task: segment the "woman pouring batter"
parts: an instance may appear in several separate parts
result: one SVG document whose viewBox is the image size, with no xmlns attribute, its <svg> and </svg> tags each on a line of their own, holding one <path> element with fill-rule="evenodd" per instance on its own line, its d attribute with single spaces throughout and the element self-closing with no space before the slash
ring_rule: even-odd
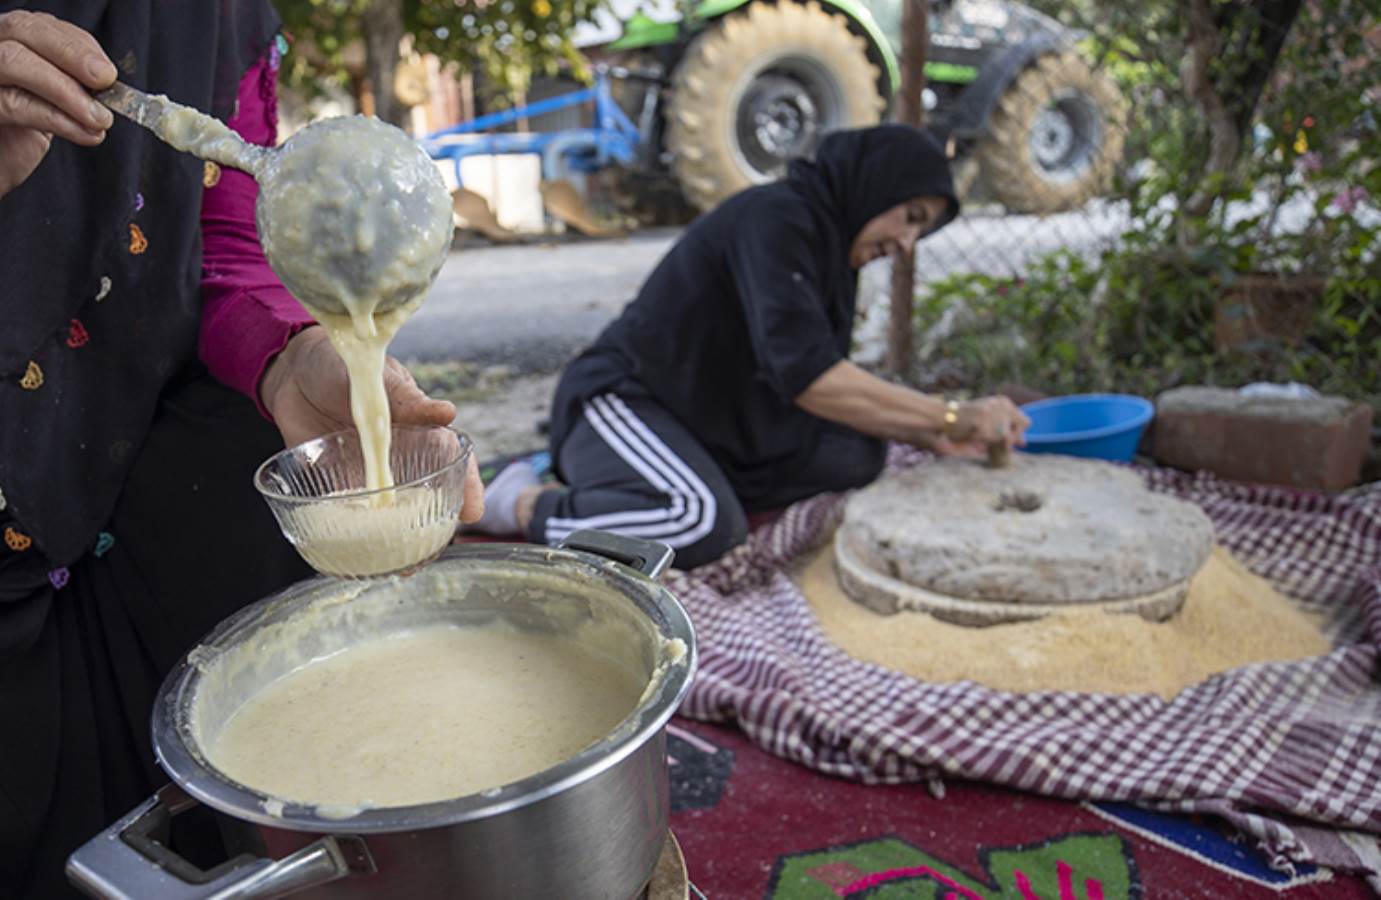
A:
<svg viewBox="0 0 1381 900">
<path fill-rule="evenodd" d="M 68 893 L 61 871 L 67 855 L 162 784 L 150 747 L 148 717 L 159 680 L 192 643 L 227 614 L 308 574 L 251 485 L 255 466 L 283 445 L 350 425 L 344 367 L 265 263 L 256 237 L 252 180 L 176 152 L 131 122 L 117 122 L 89 96 L 116 78 L 215 114 L 256 144 L 274 143 L 278 21 L 268 0 L 179 3 L 104 1 L 28 3 L 29 10 L 0 12 L 0 556 L 0 796 L 0 896 L 51 897 Z M 454 407 L 427 398 L 395 362 L 387 375 L 391 412 L 398 423 L 447 424 Z M 466 499 L 467 519 L 480 509 L 476 476 Z"/>
<path fill-rule="evenodd" d="M 676 549 L 678 565 L 688 568 L 713 560 L 746 538 L 748 512 L 778 508 L 811 495 L 863 486 L 881 473 L 887 440 L 901 441 L 944 454 L 981 455 L 989 443 L 1020 444 L 1029 420 L 1004 396 L 957 404 L 881 380 L 849 362 L 858 269 L 869 261 L 898 251 L 948 223 L 959 209 L 944 153 L 930 136 L 900 125 L 832 134 L 820 146 L 814 160 L 796 162 L 783 182 L 745 190 L 693 224 L 651 275 L 634 301 L 562 374 L 552 410 L 551 445 L 554 468 L 565 485 L 546 490 L 524 462 L 505 469 L 489 488 L 483 529 L 525 532 L 530 541 L 555 543 L 577 528 L 600 528 L 661 541 Z"/>
</svg>

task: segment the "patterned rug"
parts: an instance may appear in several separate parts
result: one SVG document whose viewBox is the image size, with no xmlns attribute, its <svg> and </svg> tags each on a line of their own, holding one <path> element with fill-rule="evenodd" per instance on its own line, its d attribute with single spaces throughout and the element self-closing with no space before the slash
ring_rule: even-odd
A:
<svg viewBox="0 0 1381 900">
<path fill-rule="evenodd" d="M 684 851 L 691 880 L 704 896 L 716 899 L 813 900 L 817 898 L 933 898 L 937 900 L 1123 900 L 1127 898 L 1237 898 L 1278 897 L 1284 900 L 1348 900 L 1372 896 L 1363 880 L 1302 864 L 1289 874 L 1271 869 L 1268 858 L 1216 819 L 1162 814 L 1118 804 L 1096 805 L 1049 799 L 986 785 L 954 783 L 938 797 L 922 785 L 869 785 L 826 776 L 767 754 L 729 727 L 676 719 L 669 730 L 673 830 Z"/>
<path fill-rule="evenodd" d="M 849 657 L 826 641 L 786 570 L 817 547 L 842 515 L 843 496 L 819 496 L 759 522 L 746 544 L 717 563 L 666 579 L 696 624 L 701 665 L 690 695 L 673 730 L 673 762 L 696 759 L 696 766 L 673 772 L 674 826 L 697 884 L 712 897 L 891 896 L 953 898 L 1239 897 L 1288 891 L 1290 897 L 1365 897 L 1362 876 L 1381 895 L 1381 487 L 1338 496 L 1226 482 L 1209 475 L 1147 470 L 1149 487 L 1197 503 L 1215 523 L 1219 541 L 1252 570 L 1322 619 L 1336 650 L 1309 661 L 1249 666 L 1218 675 L 1168 701 L 1156 697 L 1064 693 L 1008 694 L 969 683 L 927 684 Z M 924 465 L 925 455 L 896 447 L 892 466 Z M 525 454 L 545 471 L 546 454 Z M 486 480 L 509 460 L 486 466 Z M 738 733 L 707 722 L 734 723 Z"/>
<path fill-rule="evenodd" d="M 1336 650 L 1303 662 L 1251 665 L 1215 676 L 1168 701 L 1155 696 L 1060 693 L 1009 694 L 968 683 L 928 684 L 851 658 L 825 640 L 785 568 L 815 547 L 840 516 L 843 497 L 826 495 L 796 505 L 723 560 L 690 573 L 673 573 L 666 583 L 692 614 L 701 650 L 699 673 L 681 714 L 700 720 L 734 722 L 757 747 L 820 772 L 869 784 L 921 782 L 941 791 L 945 778 L 983 782 L 1069 800 L 1133 802 L 1158 811 L 1220 816 L 1261 845 L 1279 872 L 1309 862 L 1370 876 L 1381 892 L 1381 703 L 1381 495 L 1341 497 L 1224 482 L 1157 469 L 1146 474 L 1151 487 L 1198 503 L 1216 524 L 1219 540 L 1243 562 L 1305 607 L 1325 616 Z M 894 465 L 926 464 L 918 453 L 897 452 Z"/>
</svg>

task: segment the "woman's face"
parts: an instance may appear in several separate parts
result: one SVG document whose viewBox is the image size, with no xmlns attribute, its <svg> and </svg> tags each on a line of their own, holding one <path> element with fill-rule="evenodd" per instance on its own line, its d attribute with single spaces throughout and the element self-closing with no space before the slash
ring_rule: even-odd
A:
<svg viewBox="0 0 1381 900">
<path fill-rule="evenodd" d="M 871 219 L 856 236 L 850 250 L 850 266 L 860 269 L 864 264 L 884 256 L 894 256 L 902 250 L 911 247 L 940 221 L 947 209 L 947 203 L 942 197 L 926 196 L 904 202 Z"/>
</svg>

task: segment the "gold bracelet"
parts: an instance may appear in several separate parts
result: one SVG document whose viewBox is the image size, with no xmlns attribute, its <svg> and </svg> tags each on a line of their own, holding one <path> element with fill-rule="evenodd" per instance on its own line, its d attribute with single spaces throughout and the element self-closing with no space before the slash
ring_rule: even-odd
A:
<svg viewBox="0 0 1381 900">
<path fill-rule="evenodd" d="M 953 428 L 957 425 L 960 405 L 958 401 L 951 399 L 945 400 L 945 409 L 943 417 L 942 434 L 947 437 L 951 437 Z"/>
</svg>

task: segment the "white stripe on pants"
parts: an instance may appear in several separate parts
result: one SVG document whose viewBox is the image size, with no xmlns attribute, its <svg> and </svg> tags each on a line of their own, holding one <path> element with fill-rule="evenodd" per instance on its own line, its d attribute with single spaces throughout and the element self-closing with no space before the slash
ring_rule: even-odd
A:
<svg viewBox="0 0 1381 900">
<path fill-rule="evenodd" d="M 670 499 L 666 506 L 612 512 L 581 518 L 549 518 L 545 524 L 545 541 L 554 545 L 579 528 L 599 528 L 633 536 L 658 540 L 674 548 L 685 547 L 701 539 L 714 528 L 718 506 L 712 491 L 694 471 L 615 394 L 604 394 L 593 398 L 585 404 L 583 411 L 586 420 L 605 443 L 628 465 L 651 485 Z"/>
</svg>

